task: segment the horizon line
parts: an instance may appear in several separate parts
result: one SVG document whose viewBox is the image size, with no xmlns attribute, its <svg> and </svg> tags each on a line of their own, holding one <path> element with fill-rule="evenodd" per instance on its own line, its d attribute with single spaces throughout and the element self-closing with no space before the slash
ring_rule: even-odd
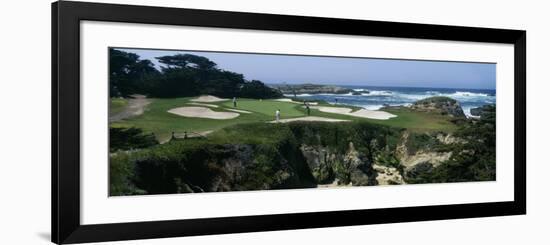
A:
<svg viewBox="0 0 550 245">
<path fill-rule="evenodd" d="M 285 85 L 283 84 L 292 85 L 302 85 L 309 84 L 316 85 L 337 86 L 356 86 L 373 87 L 377 87 L 398 88 L 417 88 L 436 89 L 460 89 L 481 90 L 495 90 L 496 92 L 496 88 L 477 88 L 455 87 L 433 87 L 411 86 L 402 86 L 380 85 L 365 85 L 343 84 L 321 83 L 315 83 L 306 82 L 302 83 L 265 83 L 263 84 L 272 85 Z"/>
</svg>

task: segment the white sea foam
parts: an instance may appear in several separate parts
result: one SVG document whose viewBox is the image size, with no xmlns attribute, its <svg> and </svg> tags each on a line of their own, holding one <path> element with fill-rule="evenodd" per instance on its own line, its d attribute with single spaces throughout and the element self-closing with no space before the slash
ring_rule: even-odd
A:
<svg viewBox="0 0 550 245">
<path fill-rule="evenodd" d="M 496 97 L 492 94 L 484 91 L 452 90 L 445 89 L 439 90 L 435 89 L 426 91 L 421 91 L 413 89 L 398 89 L 394 90 L 390 89 L 378 89 L 372 90 L 365 88 L 353 88 L 354 92 L 358 92 L 362 95 L 352 95 L 352 93 L 342 94 L 331 94 L 327 93 L 317 94 L 298 94 L 299 97 L 319 96 L 318 99 L 322 99 L 330 103 L 347 104 L 362 107 L 369 110 L 378 110 L 386 105 L 393 106 L 409 106 L 416 101 L 435 96 L 446 96 L 458 100 L 463 108 L 465 114 L 469 117 L 476 117 L 471 115 L 470 109 L 481 106 L 485 104 L 492 104 L 496 103 Z M 289 98 L 295 95 L 287 95 Z"/>
<path fill-rule="evenodd" d="M 466 117 L 471 118 L 479 118 L 479 116 L 475 116 L 471 114 L 471 109 L 475 107 L 467 106 L 462 106 L 463 111 L 466 116 Z"/>
<path fill-rule="evenodd" d="M 466 96 L 464 97 L 470 96 L 485 97 L 489 96 L 488 94 L 484 93 L 465 92 L 461 91 L 458 91 L 450 95 L 453 96 Z"/>
<path fill-rule="evenodd" d="M 301 97 L 312 96 L 312 94 L 309 94 L 305 93 L 303 94 L 295 94 L 297 95 L 291 94 L 282 94 L 286 97 L 292 97 L 296 96 L 297 97 Z"/>
<path fill-rule="evenodd" d="M 363 95 L 368 96 L 392 96 L 393 94 L 393 92 L 389 91 L 383 91 L 385 90 L 380 91 L 376 90 L 374 90 L 367 93 L 363 93 Z"/>
</svg>

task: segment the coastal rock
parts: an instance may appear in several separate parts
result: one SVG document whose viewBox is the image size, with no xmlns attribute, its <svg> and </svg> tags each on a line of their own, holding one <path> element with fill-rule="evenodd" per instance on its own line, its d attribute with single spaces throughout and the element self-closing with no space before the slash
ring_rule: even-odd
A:
<svg viewBox="0 0 550 245">
<path fill-rule="evenodd" d="M 376 179 L 377 185 L 395 185 L 406 184 L 403 177 L 399 171 L 395 168 L 393 167 L 389 167 L 376 164 L 373 164 L 373 170 L 376 171 Z"/>
<path fill-rule="evenodd" d="M 282 85 L 271 85 L 275 88 L 279 90 L 284 94 L 318 94 L 322 93 L 335 94 L 346 94 L 354 92 L 354 90 L 337 86 L 329 85 L 305 84 L 286 84 Z"/>
<path fill-rule="evenodd" d="M 479 107 L 470 109 L 470 114 L 482 120 L 490 120 L 492 117 L 494 120 L 496 113 L 496 106 L 492 104 L 490 105 L 486 105 Z"/>
<path fill-rule="evenodd" d="M 372 174 L 370 163 L 366 160 L 365 156 L 357 151 L 354 146 L 350 141 L 348 150 L 344 157 L 343 162 L 343 166 L 348 169 L 349 175 L 349 181 L 352 185 L 356 186 L 375 185 L 374 179 L 369 177 L 369 173 Z"/>
<path fill-rule="evenodd" d="M 458 101 L 448 97 L 436 96 L 437 97 L 432 97 L 420 100 L 414 103 L 410 108 L 417 111 L 428 112 L 434 112 L 439 113 L 443 115 L 448 115 L 452 117 L 465 118 L 465 115 Z"/>
<path fill-rule="evenodd" d="M 440 133 L 436 135 L 436 139 L 440 141 L 442 143 L 446 145 L 458 143 L 464 144 L 466 141 L 460 138 L 456 137 L 451 134 L 446 134 Z"/>
<path fill-rule="evenodd" d="M 317 184 L 323 185 L 332 183 L 336 181 L 338 185 L 351 185 L 355 186 L 374 185 L 377 183 L 376 182 L 370 161 L 368 161 L 365 155 L 355 149 L 354 145 L 350 141 L 348 149 L 345 153 L 341 153 L 335 152 L 326 147 L 301 145 L 300 149 Z"/>
<path fill-rule="evenodd" d="M 432 172 L 434 168 L 434 165 L 428 162 L 421 162 L 405 170 L 404 174 L 406 178 L 412 179 L 417 177 L 422 174 L 428 174 Z"/>
<path fill-rule="evenodd" d="M 279 161 L 265 162 L 263 157 L 253 145 L 236 144 L 234 145 L 220 145 L 189 151 L 185 162 L 159 159 L 149 159 L 136 162 L 136 174 L 134 182 L 138 188 L 145 190 L 150 194 L 180 193 L 195 192 L 213 192 L 234 191 L 255 189 L 259 190 L 272 189 L 309 187 L 307 183 L 300 181 L 300 175 L 292 162 L 286 159 L 284 155 L 274 156 Z M 266 164 L 271 164 L 266 171 Z"/>
<path fill-rule="evenodd" d="M 401 163 L 405 168 L 405 170 L 413 168 L 417 165 L 424 163 L 428 163 L 434 166 L 434 167 L 438 166 L 443 162 L 449 160 L 453 152 L 427 152 L 422 150 L 417 152 L 413 155 L 407 155 L 400 158 Z"/>
<path fill-rule="evenodd" d="M 411 149 L 407 145 L 411 144 L 409 141 L 411 136 L 409 132 L 404 132 L 400 143 L 397 147 L 395 153 L 400 162 L 403 167 L 403 171 L 405 175 L 405 178 L 418 175 L 421 171 L 431 171 L 431 169 L 450 159 L 452 155 L 452 152 L 438 152 L 431 149 L 431 144 L 423 144 L 420 149 Z M 434 137 L 436 141 L 445 144 L 445 141 L 450 144 L 452 142 L 459 142 L 459 139 L 450 136 L 447 138 L 442 134 Z M 433 137 L 432 135 L 427 137 Z"/>
<path fill-rule="evenodd" d="M 336 154 L 331 154 L 327 148 L 316 146 L 318 147 L 303 145 L 300 148 L 300 149 L 313 176 L 316 182 L 322 184 L 330 183 L 334 180 L 335 174 L 333 170 L 333 167 L 336 161 Z"/>
</svg>

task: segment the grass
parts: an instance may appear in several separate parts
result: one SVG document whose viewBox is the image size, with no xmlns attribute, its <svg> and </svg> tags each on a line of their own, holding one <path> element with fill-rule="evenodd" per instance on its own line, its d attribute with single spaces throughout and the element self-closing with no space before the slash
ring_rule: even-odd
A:
<svg viewBox="0 0 550 245">
<path fill-rule="evenodd" d="M 306 111 L 301 104 L 271 100 L 239 99 L 237 102 L 237 108 L 233 108 L 233 104 L 231 100 L 219 102 L 207 103 L 220 106 L 217 108 L 209 108 L 215 111 L 228 111 L 224 109 L 236 109 L 254 112 L 249 114 L 241 113 L 239 117 L 232 119 L 223 120 L 183 117 L 166 112 L 173 108 L 185 106 L 197 106 L 188 104 L 191 98 L 172 98 L 170 99 L 152 99 L 152 103 L 148 105 L 143 114 L 139 116 L 111 123 L 111 127 L 137 127 L 142 129 L 146 132 L 150 132 L 154 133 L 158 140 L 162 142 L 168 140 L 173 132 L 180 134 L 185 131 L 190 132 L 200 132 L 220 129 L 233 125 L 248 123 L 273 121 L 275 116 L 275 111 L 280 108 L 281 114 L 281 119 L 301 117 L 306 116 Z M 354 117 L 350 116 L 323 112 L 313 109 L 311 111 L 311 116 L 325 117 L 339 119 L 344 119 L 352 121 L 363 121 L 400 128 L 406 128 L 412 131 L 453 131 L 457 127 L 450 121 L 448 116 L 443 116 L 438 114 L 412 111 L 406 108 L 399 109 L 388 109 L 387 111 L 398 116 L 387 120 L 380 120 Z M 127 103 L 125 99 L 111 99 L 111 112 L 123 110 Z M 358 108 L 350 107 L 355 110 Z M 338 105 L 340 108 L 344 105 Z"/>
<path fill-rule="evenodd" d="M 252 99 L 242 99 L 237 101 L 237 108 L 234 108 L 232 101 L 223 102 L 221 105 L 227 108 L 243 110 L 254 112 L 261 114 L 270 118 L 274 120 L 275 112 L 278 108 L 281 112 L 281 118 L 293 118 L 298 117 L 305 116 L 304 112 L 298 108 L 302 105 L 293 103 L 277 101 L 273 100 L 261 100 L 263 101 Z"/>
<path fill-rule="evenodd" d="M 289 118 L 305 116 L 305 112 L 298 109 L 299 105 L 297 104 L 276 101 L 244 99 L 238 101 L 238 106 L 236 109 L 254 112 L 249 114 L 241 113 L 239 117 L 233 119 L 223 120 L 183 117 L 166 112 L 173 108 L 185 106 L 197 106 L 188 104 L 192 98 L 174 98 L 172 99 L 153 99 L 151 104 L 148 105 L 145 111 L 142 115 L 117 122 L 111 123 L 111 127 L 137 127 L 142 129 L 146 132 L 150 132 L 154 133 L 159 141 L 164 141 L 170 138 L 172 132 L 178 133 L 189 132 L 200 132 L 220 129 L 231 125 L 254 122 L 264 122 L 274 120 L 274 115 L 277 108 L 281 109 L 281 118 Z M 228 111 L 223 108 L 234 109 L 231 101 L 227 102 L 207 103 L 216 105 L 220 108 L 209 108 L 214 111 Z"/>
<path fill-rule="evenodd" d="M 412 131 L 439 131 L 450 132 L 456 130 L 457 126 L 449 120 L 450 118 L 449 116 L 441 115 L 437 113 L 419 112 L 413 111 L 407 108 L 395 108 L 390 109 L 386 109 L 387 113 L 388 112 L 398 116 L 381 122 L 378 119 L 376 123 L 381 123 L 385 125 L 396 127 L 406 128 Z"/>
<path fill-rule="evenodd" d="M 128 102 L 126 99 L 120 98 L 111 98 L 110 101 L 110 109 L 109 114 L 112 115 L 117 114 L 124 110 L 125 107 L 127 106 Z"/>
</svg>

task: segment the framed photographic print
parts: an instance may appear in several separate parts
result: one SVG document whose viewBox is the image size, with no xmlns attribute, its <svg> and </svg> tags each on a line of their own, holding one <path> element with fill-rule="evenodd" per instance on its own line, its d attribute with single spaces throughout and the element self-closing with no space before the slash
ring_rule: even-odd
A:
<svg viewBox="0 0 550 245">
<path fill-rule="evenodd" d="M 405 23 L 185 9 L 62 1 L 52 5 L 52 241 L 58 244 L 277 230 L 526 214 L 525 120 L 526 31 Z"/>
</svg>

